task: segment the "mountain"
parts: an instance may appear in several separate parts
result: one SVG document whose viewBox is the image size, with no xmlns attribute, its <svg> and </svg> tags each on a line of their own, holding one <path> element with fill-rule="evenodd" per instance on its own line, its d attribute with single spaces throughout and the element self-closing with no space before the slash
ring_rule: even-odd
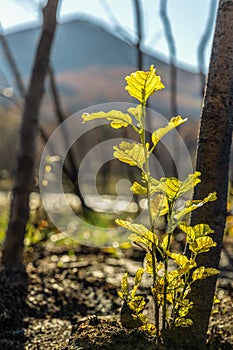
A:
<svg viewBox="0 0 233 350">
<path fill-rule="evenodd" d="M 137 53 L 135 47 L 131 46 L 106 28 L 99 24 L 80 19 L 76 19 L 58 25 L 51 58 L 52 66 L 55 72 L 64 109 L 67 113 L 71 113 L 82 108 L 99 103 L 122 101 L 132 102 L 124 89 L 125 83 L 124 77 L 136 69 L 136 63 Z M 33 59 L 41 28 L 32 28 L 16 32 L 6 36 L 11 50 L 16 60 L 20 72 L 27 85 L 31 72 Z M 198 75 L 177 67 L 178 113 L 196 119 L 200 113 L 201 99 L 199 94 L 200 88 Z M 170 92 L 169 87 L 169 65 L 151 53 L 144 52 L 144 66 L 146 70 L 153 63 L 167 88 L 155 95 L 150 102 L 151 106 L 164 115 L 171 117 L 169 101 Z M 14 86 L 15 83 L 1 46 L 0 51 L 0 58 L 9 84 Z M 48 118 L 52 111 L 51 102 L 47 96 L 43 109 L 43 113 Z M 5 85 L 6 81 L 0 81 L 0 85 Z"/>
</svg>

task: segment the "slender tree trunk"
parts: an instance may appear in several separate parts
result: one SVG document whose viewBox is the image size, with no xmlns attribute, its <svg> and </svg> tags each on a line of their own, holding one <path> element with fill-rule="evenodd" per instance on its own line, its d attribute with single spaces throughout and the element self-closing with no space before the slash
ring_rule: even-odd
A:
<svg viewBox="0 0 233 350">
<path fill-rule="evenodd" d="M 137 51 L 137 69 L 139 70 L 143 70 L 143 54 L 141 48 L 142 41 L 143 37 L 143 26 L 142 13 L 140 0 L 134 0 L 134 6 L 135 18 L 137 33 L 137 41 L 135 46 Z"/>
<path fill-rule="evenodd" d="M 39 109 L 43 93 L 44 82 L 48 69 L 51 49 L 56 27 L 56 13 L 58 4 L 58 0 L 49 0 L 44 10 L 44 20 L 42 32 L 38 45 L 29 87 L 25 100 L 20 137 L 19 153 L 17 163 L 11 208 L 10 218 L 5 241 L 2 259 L 2 264 L 9 269 L 18 269 L 22 267 L 22 258 L 23 244 L 26 226 L 29 216 L 29 196 L 32 189 L 34 174 L 34 169 L 36 154 L 36 140 L 38 133 L 38 119 Z"/>
<path fill-rule="evenodd" d="M 205 70 L 205 50 L 211 34 L 214 23 L 215 17 L 215 12 L 217 4 L 217 0 L 212 0 L 210 3 L 209 15 L 208 18 L 205 30 L 200 40 L 197 51 L 198 51 L 198 61 L 200 80 L 200 86 L 201 84 L 200 90 L 200 94 L 202 98 L 204 94 L 204 93 L 206 77 Z"/>
<path fill-rule="evenodd" d="M 178 114 L 177 109 L 177 79 L 176 58 L 176 49 L 175 40 L 173 36 L 170 21 L 167 12 L 167 0 L 161 0 L 160 5 L 160 14 L 164 27 L 165 35 L 166 37 L 169 50 L 170 58 L 170 98 L 171 114 L 172 116 L 176 116 Z"/>
<path fill-rule="evenodd" d="M 0 24 L 0 40 L 4 54 L 5 54 L 7 61 L 12 71 L 17 86 L 21 97 L 24 98 L 25 96 L 25 90 L 23 82 L 15 60 L 13 55 L 8 44 L 7 40 L 2 31 L 2 28 Z"/>
<path fill-rule="evenodd" d="M 233 17 L 233 0 L 219 0 L 219 4 L 213 45 L 206 90 L 201 118 L 201 122 L 197 154 L 196 169 L 202 173 L 201 177 L 202 181 L 196 188 L 194 195 L 194 199 L 204 198 L 210 192 L 216 191 L 218 198 L 216 202 L 209 203 L 193 213 L 191 221 L 192 225 L 199 223 L 208 223 L 215 232 L 212 236 L 217 243 L 216 248 L 212 248 L 208 253 L 200 254 L 198 261 L 198 266 L 202 266 L 218 268 L 219 264 L 225 225 L 229 166 L 233 121 Z M 216 285 L 216 277 L 208 278 L 194 283 L 190 297 L 190 299 L 195 303 L 190 315 L 193 321 L 193 326 L 183 329 L 175 329 L 173 336 L 169 338 L 174 342 L 177 348 L 184 346 L 189 349 L 196 349 L 200 350 L 205 348 L 205 341 Z"/>
<path fill-rule="evenodd" d="M 81 202 L 83 210 L 92 211 L 86 204 L 83 196 L 80 190 L 78 182 L 78 168 L 76 164 L 72 149 L 73 148 L 70 148 L 67 153 L 67 157 L 68 161 L 70 167 L 65 167 L 64 172 L 68 178 L 74 185 L 74 191 L 75 193 L 79 198 Z M 64 122 L 65 120 L 64 113 L 63 113 L 56 82 L 54 74 L 51 64 L 49 68 L 49 72 L 51 91 L 52 97 L 55 111 L 58 123 L 60 124 Z M 68 141 L 68 135 L 64 125 L 63 130 L 63 137 L 65 146 L 67 149 Z"/>
</svg>

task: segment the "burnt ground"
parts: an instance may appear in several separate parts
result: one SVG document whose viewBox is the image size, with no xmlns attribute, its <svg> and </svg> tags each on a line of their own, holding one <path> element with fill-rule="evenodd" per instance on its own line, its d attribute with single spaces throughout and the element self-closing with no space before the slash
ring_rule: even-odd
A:
<svg viewBox="0 0 233 350">
<path fill-rule="evenodd" d="M 108 350 L 155 349 L 152 339 L 140 330 L 126 330 L 119 324 L 119 317 L 121 302 L 117 295 L 119 288 L 122 274 L 127 270 L 131 277 L 142 262 L 142 253 L 138 250 L 129 250 L 115 256 L 103 249 L 80 246 L 73 249 L 65 247 L 57 247 L 48 245 L 43 248 L 37 246 L 28 250 L 25 254 L 26 274 L 22 275 L 15 275 L 11 277 L 2 270 L 0 274 L 0 293 L 1 297 L 0 310 L 0 350 L 7 350 L 65 349 L 80 350 L 93 350 L 97 349 Z M 224 245 L 221 264 L 221 272 L 218 282 L 217 294 L 221 302 L 218 313 L 213 314 L 210 322 L 207 341 L 208 349 L 233 349 L 233 249 L 233 239 L 228 239 Z"/>
</svg>

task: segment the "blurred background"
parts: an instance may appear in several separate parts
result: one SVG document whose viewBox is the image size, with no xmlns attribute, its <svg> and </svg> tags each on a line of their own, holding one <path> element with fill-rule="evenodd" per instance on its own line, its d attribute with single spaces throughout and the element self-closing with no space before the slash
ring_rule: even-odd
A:
<svg viewBox="0 0 233 350">
<path fill-rule="evenodd" d="M 180 114 L 189 120 L 179 130 L 194 161 L 199 119 L 213 36 L 217 4 L 216 0 L 175 1 L 133 0 L 59 0 L 58 25 L 51 55 L 50 69 L 47 76 L 43 100 L 40 110 L 38 149 L 38 165 L 43 148 L 52 132 L 61 122 L 74 113 L 93 105 L 109 102 L 134 102 L 124 89 L 125 85 L 125 76 L 136 70 L 148 70 L 153 63 L 166 88 L 151 98 L 149 106 L 167 118 Z M 29 84 L 34 58 L 43 20 L 42 11 L 45 2 L 33 0 L 8 0 L 0 5 L 0 130 L 0 194 L 9 204 L 9 195 L 14 177 L 18 135 L 20 126 L 25 93 Z M 68 153 L 64 169 L 64 184 L 67 192 L 75 192 L 80 198 L 80 190 L 77 182 L 78 170 L 84 155 L 97 144 L 114 136 L 108 126 L 94 128 L 79 139 Z M 104 164 L 98 173 L 96 181 L 100 194 L 116 195 L 115 183 L 123 176 L 131 179 L 140 175 L 114 160 Z M 165 175 L 176 175 L 175 167 L 165 150 L 161 149 L 160 157 Z M 39 192 L 36 178 L 34 191 Z M 118 137 L 130 136 L 119 133 Z M 65 134 L 62 141 L 65 145 Z"/>
</svg>

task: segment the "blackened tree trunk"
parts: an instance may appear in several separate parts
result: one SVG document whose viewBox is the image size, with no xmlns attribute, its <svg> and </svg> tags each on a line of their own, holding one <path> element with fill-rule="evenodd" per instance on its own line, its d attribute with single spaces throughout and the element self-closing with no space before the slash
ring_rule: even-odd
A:
<svg viewBox="0 0 233 350">
<path fill-rule="evenodd" d="M 233 14 L 233 0 L 219 0 L 215 32 L 212 51 L 207 84 L 202 113 L 197 153 L 196 170 L 200 171 L 202 181 L 196 188 L 194 195 L 194 199 L 199 199 L 203 198 L 210 192 L 216 191 L 218 199 L 214 202 L 209 203 L 193 213 L 191 220 L 192 225 L 199 223 L 208 223 L 215 232 L 212 236 L 218 245 L 207 253 L 200 254 L 198 261 L 198 266 L 202 266 L 218 268 L 219 264 L 225 225 L 229 168 L 230 153 L 232 136 L 233 116 Z M 211 277 L 194 283 L 190 299 L 195 303 L 190 315 L 193 321 L 193 325 L 185 329 L 175 330 L 173 340 L 177 348 L 184 346 L 188 349 L 203 349 L 205 346 L 205 339 L 212 307 L 216 284 L 217 277 Z"/>
<path fill-rule="evenodd" d="M 18 269 L 22 267 L 22 259 L 23 245 L 26 225 L 29 217 L 29 196 L 32 188 L 34 177 L 34 169 L 36 154 L 36 141 L 38 133 L 38 121 L 39 109 L 43 93 L 44 82 L 49 66 L 49 60 L 52 44 L 54 38 L 56 26 L 56 15 L 58 4 L 58 0 L 49 0 L 43 11 L 44 17 L 43 27 L 36 53 L 29 87 L 25 99 L 20 137 L 19 153 L 17 163 L 10 216 L 2 258 L 2 264 L 9 269 Z"/>
</svg>

